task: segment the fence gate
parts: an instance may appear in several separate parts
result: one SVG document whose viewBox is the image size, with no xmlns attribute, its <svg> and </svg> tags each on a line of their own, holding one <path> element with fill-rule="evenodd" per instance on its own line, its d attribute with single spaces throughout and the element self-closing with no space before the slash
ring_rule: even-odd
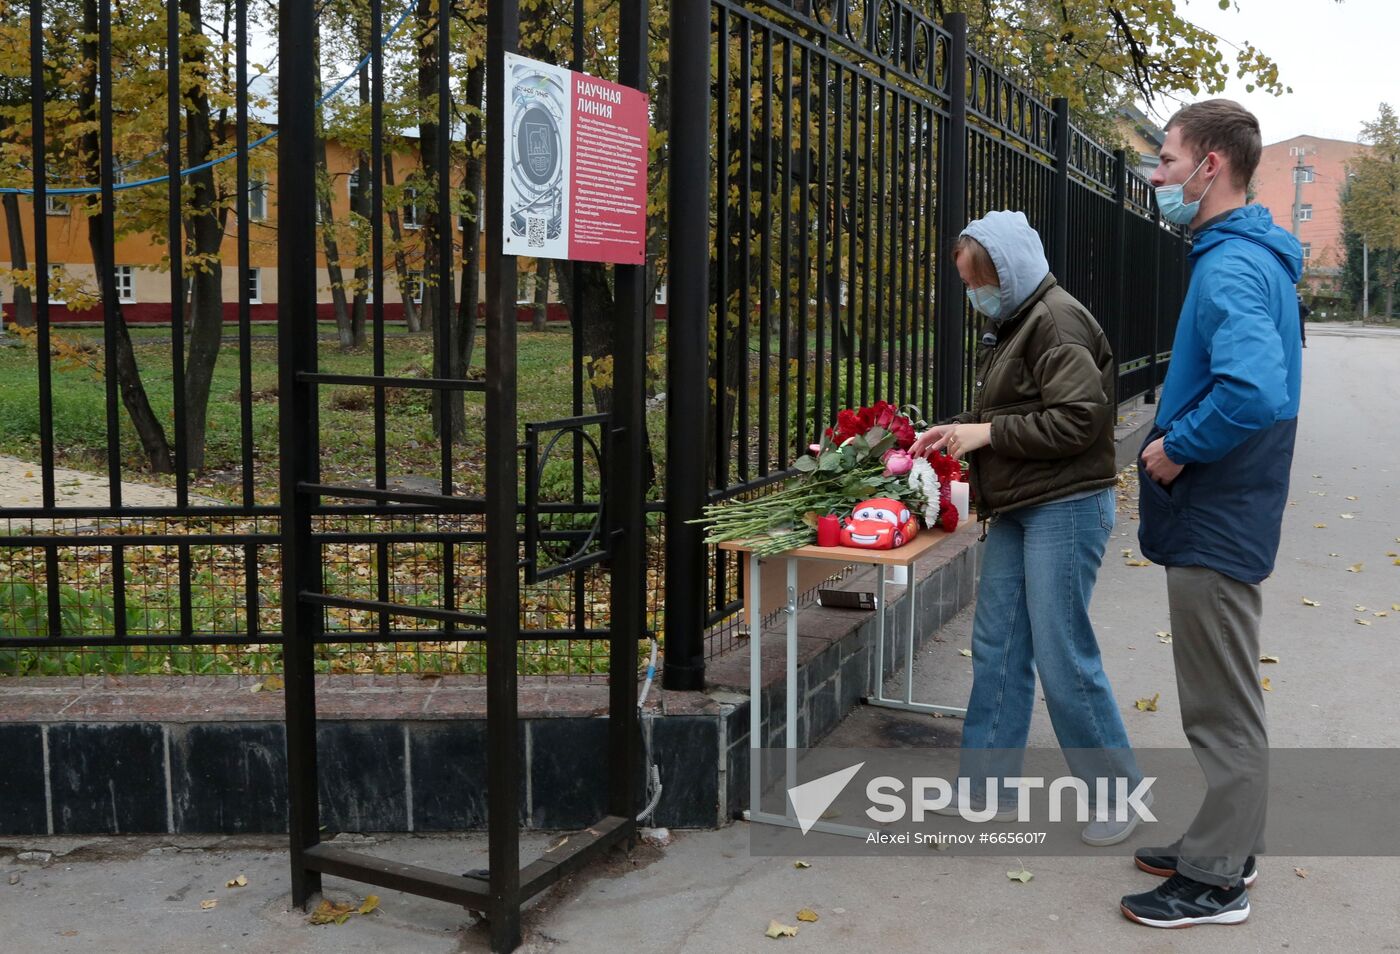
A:
<svg viewBox="0 0 1400 954">
<path fill-rule="evenodd" d="M 319 368 L 314 314 L 317 286 L 314 144 L 314 5 L 299 0 L 280 6 L 279 299 L 281 494 L 286 691 L 293 902 L 303 905 L 328 874 L 447 901 L 488 915 L 494 951 L 517 946 L 521 903 L 602 851 L 631 839 L 635 831 L 638 724 L 636 708 L 637 640 L 643 635 L 642 340 L 644 270 L 635 266 L 615 268 L 616 314 L 594 319 L 615 321 L 614 408 L 608 415 L 582 415 L 520 427 L 517 412 L 516 262 L 501 252 L 503 136 L 491 126 L 503 100 L 503 53 L 514 51 L 518 30 L 517 0 L 494 0 L 488 5 L 487 94 L 485 378 L 475 381 L 451 372 L 447 357 L 454 332 L 453 231 L 445 214 L 427 228 L 438 253 L 424 293 L 435 297 L 436 365 L 428 378 L 386 374 L 382 320 L 374 320 L 374 367 L 370 374 L 327 373 Z M 351 638 L 326 627 L 327 612 L 353 613 L 379 622 L 361 641 L 484 642 L 488 697 L 487 746 L 489 869 L 466 876 L 393 862 L 320 842 L 315 667 L 318 646 Z M 518 740 L 517 673 L 521 640 L 572 635 L 521 629 L 522 583 L 591 567 L 610 574 L 609 627 L 589 636 L 609 642 L 610 684 L 606 816 L 523 867 L 518 863 L 522 757 Z M 387 472 L 383 409 L 387 396 L 427 391 L 432 397 L 440 458 L 438 486 L 427 488 L 392 480 Z M 376 453 L 362 474 L 323 474 L 319 419 L 328 385 L 366 389 L 375 410 Z M 597 454 L 599 485 L 596 502 L 574 502 L 574 529 L 542 528 L 537 478 L 545 459 L 560 442 Z M 428 603 L 401 598 L 385 571 L 398 551 L 422 546 L 439 568 L 439 585 Z M 379 575 L 377 599 L 350 594 L 328 570 L 327 552 L 342 546 L 373 547 Z M 638 88 L 645 84 L 645 6 L 638 0 L 623 3 L 620 82 Z M 382 183 L 382 13 L 376 1 L 371 13 L 372 183 Z M 453 462 L 463 453 L 481 453 L 486 475 L 484 498 L 456 493 Z M 383 303 L 383 198 L 375 188 L 371 217 L 373 306 Z M 453 130 L 448 69 L 441 69 L 437 93 L 439 130 Z M 440 63 L 450 63 L 452 17 L 436 17 L 434 41 Z M 453 210 L 450 176 L 438 176 L 436 208 Z M 449 169 L 449 136 L 437 136 L 438 169 Z M 483 422 L 485 445 L 463 425 L 475 417 Z M 475 401 L 484 401 L 483 416 L 453 410 Z"/>
</svg>

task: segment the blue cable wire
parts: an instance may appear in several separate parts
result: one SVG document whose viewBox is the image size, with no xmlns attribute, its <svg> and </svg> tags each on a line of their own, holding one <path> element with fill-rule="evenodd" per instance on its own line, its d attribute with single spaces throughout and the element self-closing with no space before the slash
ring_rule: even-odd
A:
<svg viewBox="0 0 1400 954">
<path fill-rule="evenodd" d="M 319 109 L 341 92 L 345 85 L 368 64 L 372 56 L 372 51 L 365 55 L 350 72 L 343 77 L 315 103 L 314 108 Z M 231 153 L 178 172 L 181 178 L 209 169 L 236 158 L 238 154 L 236 150 Z M 101 187 L 60 187 L 45 189 L 46 195 L 65 196 L 99 194 Z M 122 191 L 168 182 L 169 174 L 128 183 L 113 184 L 113 192 Z M 413 11 L 413 7 L 409 6 L 381 41 L 381 45 L 387 44 L 397 33 Z M 249 143 L 248 150 L 253 149 L 275 138 L 281 133 L 279 129 Z M 32 188 L 2 187 L 0 194 L 35 195 Z"/>
</svg>

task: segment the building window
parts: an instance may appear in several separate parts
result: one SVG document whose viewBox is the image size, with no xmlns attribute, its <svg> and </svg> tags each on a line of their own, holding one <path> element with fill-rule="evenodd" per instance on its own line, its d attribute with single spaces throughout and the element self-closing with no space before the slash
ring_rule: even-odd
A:
<svg viewBox="0 0 1400 954">
<path fill-rule="evenodd" d="M 62 264 L 52 263 L 48 266 L 49 276 L 49 303 L 55 305 L 66 305 L 66 296 L 60 289 L 60 283 L 64 276 Z"/>
<path fill-rule="evenodd" d="M 265 221 L 267 216 L 267 182 L 260 180 L 250 180 L 249 185 L 247 207 L 247 213 L 250 221 L 259 222 Z"/>
<path fill-rule="evenodd" d="M 134 272 L 134 267 L 129 265 L 116 265 L 115 270 L 115 284 L 118 302 L 128 304 L 135 303 Z"/>
<path fill-rule="evenodd" d="M 1294 183 L 1310 183 L 1314 182 L 1315 176 L 1315 171 L 1313 166 L 1306 166 L 1301 168 L 1295 168 L 1293 174 Z"/>
<path fill-rule="evenodd" d="M 1313 207 L 1309 204 L 1302 204 L 1298 210 L 1298 221 L 1310 221 L 1313 217 Z"/>
<path fill-rule="evenodd" d="M 63 197 L 46 194 L 46 214 L 52 216 L 66 216 L 70 214 L 70 206 L 67 200 Z"/>
<path fill-rule="evenodd" d="M 261 289 L 261 269 L 256 267 L 252 267 L 248 269 L 247 289 L 246 290 L 249 304 L 261 304 L 262 300 Z"/>
<path fill-rule="evenodd" d="M 418 190 L 412 186 L 404 189 L 403 223 L 405 228 L 412 229 L 418 229 L 422 227 L 418 198 Z"/>
<path fill-rule="evenodd" d="M 1310 243 L 1301 243 L 1302 247 L 1302 256 L 1305 261 L 1310 260 L 1312 248 Z"/>
<path fill-rule="evenodd" d="M 1305 152 L 1304 148 L 1300 146 L 1294 146 L 1289 148 L 1289 157 L 1296 157 L 1303 156 Z"/>
<path fill-rule="evenodd" d="M 423 288 L 422 273 L 419 271 L 409 271 L 407 274 L 407 280 L 406 297 L 416 304 L 422 304 L 423 300 Z"/>
<path fill-rule="evenodd" d="M 352 171 L 348 177 L 348 197 L 351 210 L 357 209 L 361 191 L 360 179 L 358 171 Z"/>
</svg>

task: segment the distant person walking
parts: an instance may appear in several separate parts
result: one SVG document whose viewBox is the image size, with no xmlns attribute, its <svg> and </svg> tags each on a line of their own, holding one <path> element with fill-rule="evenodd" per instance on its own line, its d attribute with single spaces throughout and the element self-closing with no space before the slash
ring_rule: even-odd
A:
<svg viewBox="0 0 1400 954">
<path fill-rule="evenodd" d="M 1300 334 L 1301 346 L 1306 349 L 1306 322 L 1311 313 L 1311 309 L 1304 301 L 1300 293 L 1297 297 L 1297 304 L 1299 316 Z"/>
<path fill-rule="evenodd" d="M 1193 229 L 1192 270 L 1153 430 L 1140 454 L 1140 542 L 1144 555 L 1165 566 L 1182 725 L 1208 786 L 1203 804 L 1182 838 L 1168 847 L 1137 850 L 1137 867 L 1169 878 L 1155 890 L 1122 898 L 1121 909 L 1127 918 L 1153 927 L 1242 922 L 1250 913 L 1247 886 L 1255 877 L 1255 854 L 1262 850 L 1268 783 L 1268 746 L 1263 695 L 1258 668 L 1262 603 L 1259 584 L 1273 572 L 1287 496 L 1301 394 L 1301 333 L 1296 285 L 1302 273 L 1302 251 L 1296 238 L 1274 225 L 1268 210 L 1246 202 L 1246 189 L 1261 156 L 1261 136 L 1257 118 L 1233 101 L 1217 99 L 1186 106 L 1171 117 L 1152 183 L 1163 219 Z"/>
</svg>

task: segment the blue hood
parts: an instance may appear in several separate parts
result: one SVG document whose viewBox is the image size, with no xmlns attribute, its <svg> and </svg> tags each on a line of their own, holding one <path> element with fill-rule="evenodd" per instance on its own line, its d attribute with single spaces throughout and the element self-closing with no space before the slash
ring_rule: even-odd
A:
<svg viewBox="0 0 1400 954">
<path fill-rule="evenodd" d="M 1302 275 L 1302 251 L 1300 243 L 1288 232 L 1275 226 L 1270 212 L 1262 206 L 1252 203 L 1232 212 L 1226 219 L 1196 234 L 1190 256 L 1193 261 L 1225 241 L 1239 237 L 1253 242 L 1276 257 L 1293 283 L 1297 284 Z"/>
<path fill-rule="evenodd" d="M 961 234 L 973 238 L 986 249 L 996 269 L 1002 293 L 1000 310 L 990 318 L 1001 322 L 1015 314 L 1050 273 L 1040 237 L 1021 211 L 994 211 L 970 223 Z"/>
</svg>

